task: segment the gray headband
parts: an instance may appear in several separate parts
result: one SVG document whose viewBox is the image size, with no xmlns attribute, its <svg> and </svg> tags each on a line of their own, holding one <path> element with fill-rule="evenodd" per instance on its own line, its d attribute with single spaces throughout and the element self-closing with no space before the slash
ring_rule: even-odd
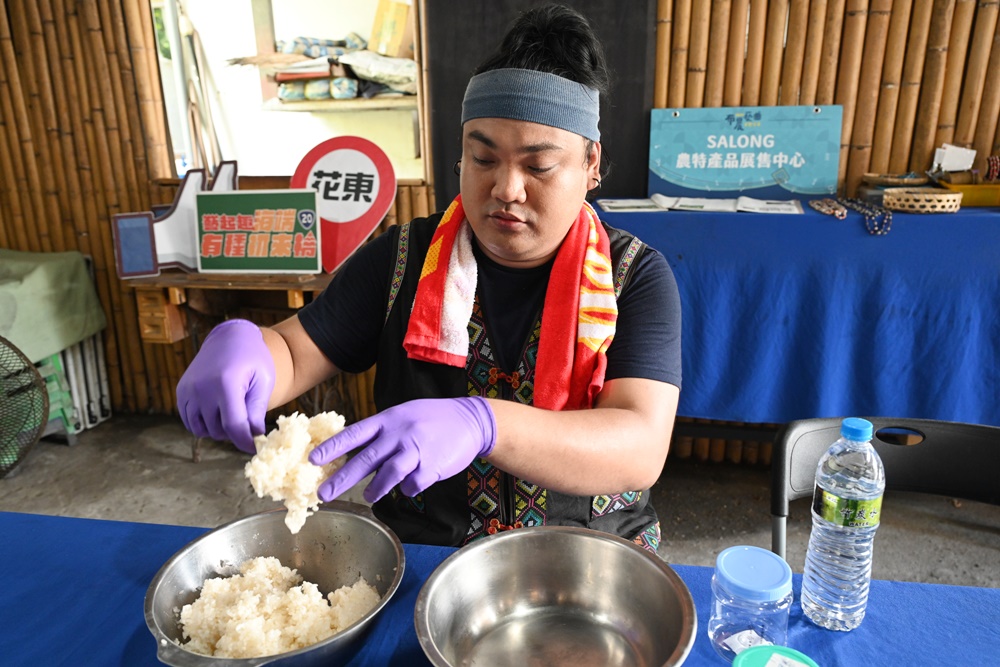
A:
<svg viewBox="0 0 1000 667">
<path fill-rule="evenodd" d="M 533 122 L 563 129 L 595 141 L 600 141 L 599 120 L 599 92 L 582 84 L 551 73 L 523 69 L 507 68 L 487 71 L 472 77 L 467 87 L 462 108 L 462 124 L 475 118 L 503 118 Z"/>
</svg>

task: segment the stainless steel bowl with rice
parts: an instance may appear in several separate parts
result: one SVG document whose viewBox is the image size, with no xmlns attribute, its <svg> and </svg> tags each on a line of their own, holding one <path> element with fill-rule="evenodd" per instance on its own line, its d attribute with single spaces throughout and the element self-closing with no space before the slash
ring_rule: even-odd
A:
<svg viewBox="0 0 1000 667">
<path fill-rule="evenodd" d="M 336 501 L 323 506 L 293 535 L 285 524 L 286 510 L 278 510 L 252 515 L 218 527 L 188 544 L 163 565 L 150 584 L 145 599 L 145 621 L 158 645 L 158 660 L 175 667 L 284 665 L 318 665 L 348 659 L 360 646 L 374 617 L 386 606 L 400 584 L 406 564 L 400 540 L 363 505 Z M 268 602 L 262 618 L 241 617 L 233 639 L 219 639 L 220 614 L 232 614 L 235 607 L 263 599 Z M 271 655 L 242 658 L 262 646 L 295 646 L 322 635 L 322 625 L 336 632 L 313 644 Z M 281 590 L 260 593 L 261 582 L 277 584 Z M 219 649 L 219 657 L 205 654 L 204 645 Z M 196 608 L 201 594 L 208 591 L 201 609 Z M 324 605 L 328 596 L 330 610 L 319 610 L 316 605 Z M 182 615 L 186 623 L 200 625 L 198 629 L 183 626 Z M 298 578 L 288 572 L 287 567 L 296 571 Z"/>
</svg>

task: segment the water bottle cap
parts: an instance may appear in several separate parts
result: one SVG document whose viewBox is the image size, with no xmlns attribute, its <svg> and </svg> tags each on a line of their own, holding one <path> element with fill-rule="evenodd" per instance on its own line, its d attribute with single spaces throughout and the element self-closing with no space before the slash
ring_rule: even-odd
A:
<svg viewBox="0 0 1000 667">
<path fill-rule="evenodd" d="M 873 424 L 867 420 L 860 418 L 846 418 L 842 420 L 841 435 L 845 438 L 850 440 L 863 442 L 871 440 L 873 435 Z"/>
<path fill-rule="evenodd" d="M 733 596 L 756 602 L 780 600 L 792 592 L 792 571 L 786 561 L 772 552 L 762 548 L 753 546 L 734 546 L 723 550 L 716 558 L 716 582 Z"/>
</svg>

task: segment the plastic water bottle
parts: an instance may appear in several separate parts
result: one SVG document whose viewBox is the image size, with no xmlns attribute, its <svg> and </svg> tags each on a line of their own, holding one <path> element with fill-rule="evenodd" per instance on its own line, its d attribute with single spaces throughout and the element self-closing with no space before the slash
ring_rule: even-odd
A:
<svg viewBox="0 0 1000 667">
<path fill-rule="evenodd" d="M 849 418 L 842 421 L 841 436 L 821 458 L 817 466 L 812 512 L 813 524 L 806 557 L 802 583 L 801 604 L 804 614 L 815 624 L 831 630 L 848 631 L 858 626 L 864 618 L 870 585 L 874 536 L 879 524 L 885 481 L 884 467 L 871 442 L 873 427 L 869 420 Z"/>
</svg>

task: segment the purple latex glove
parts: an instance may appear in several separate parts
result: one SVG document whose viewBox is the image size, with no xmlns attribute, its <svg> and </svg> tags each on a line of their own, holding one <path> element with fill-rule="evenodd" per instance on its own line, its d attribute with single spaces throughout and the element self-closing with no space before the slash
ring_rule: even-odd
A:
<svg viewBox="0 0 1000 667">
<path fill-rule="evenodd" d="M 315 465 L 324 465 L 352 450 L 364 448 L 321 485 L 318 491 L 319 498 L 326 502 L 338 497 L 374 471 L 374 478 L 365 489 L 364 498 L 374 503 L 398 484 L 402 493 L 409 496 L 415 496 L 436 482 L 462 472 L 476 457 L 486 457 L 492 452 L 496 439 L 495 418 L 487 400 L 478 396 L 441 399 L 419 399 L 400 404 L 350 426 L 318 446 L 309 454 L 309 460 Z"/>
<path fill-rule="evenodd" d="M 275 383 L 275 369 L 273 360 L 258 326 L 246 320 L 235 319 L 224 322 L 211 331 L 177 385 L 176 393 L 179 412 L 185 427 L 198 437 L 210 437 L 216 440 L 230 440 L 240 449 L 251 454 L 257 452 L 252 437 L 264 433 L 266 409 Z"/>
</svg>

